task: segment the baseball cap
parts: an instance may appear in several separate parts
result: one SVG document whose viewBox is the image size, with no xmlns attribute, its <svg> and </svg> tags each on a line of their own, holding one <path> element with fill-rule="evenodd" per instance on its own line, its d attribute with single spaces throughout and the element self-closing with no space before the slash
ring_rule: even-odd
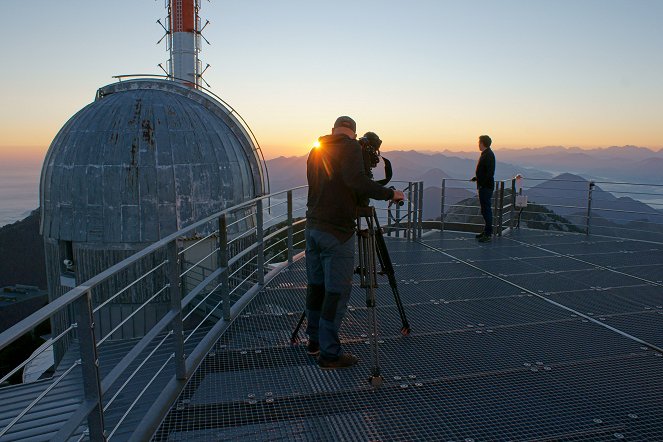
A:
<svg viewBox="0 0 663 442">
<path fill-rule="evenodd" d="M 351 118 L 347 116 L 341 116 L 336 119 L 336 120 L 333 127 L 336 128 L 341 127 L 345 127 L 350 129 L 354 132 L 356 132 L 356 125 L 355 121 Z"/>
</svg>

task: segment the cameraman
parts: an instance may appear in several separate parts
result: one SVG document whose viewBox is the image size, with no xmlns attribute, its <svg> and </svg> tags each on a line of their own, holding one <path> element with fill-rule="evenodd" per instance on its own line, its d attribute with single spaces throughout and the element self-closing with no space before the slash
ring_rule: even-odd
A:
<svg viewBox="0 0 663 442">
<path fill-rule="evenodd" d="M 356 122 L 348 116 L 341 116 L 335 122 L 331 134 L 319 138 L 320 146 L 311 150 L 307 162 L 308 195 L 306 216 L 307 220 L 305 236 L 306 240 L 307 293 L 306 304 L 307 326 L 306 332 L 309 337 L 308 352 L 312 356 L 319 353 L 318 364 L 323 369 L 345 368 L 355 365 L 359 359 L 353 355 L 342 351 L 338 332 L 349 301 L 354 270 L 354 240 L 356 212 L 360 200 L 367 198 L 397 202 L 404 199 L 403 192 L 379 185 L 368 177 L 364 167 L 361 147 L 356 140 Z"/>
</svg>

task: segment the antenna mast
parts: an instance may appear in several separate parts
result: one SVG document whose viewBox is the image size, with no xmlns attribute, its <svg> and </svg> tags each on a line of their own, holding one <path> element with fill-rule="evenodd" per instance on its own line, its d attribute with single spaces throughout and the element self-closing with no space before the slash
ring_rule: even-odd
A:
<svg viewBox="0 0 663 442">
<path fill-rule="evenodd" d="M 201 50 L 201 38 L 208 42 L 202 35 L 202 30 L 209 24 L 208 20 L 202 28 L 199 15 L 200 5 L 200 0 L 165 0 L 168 11 L 166 34 L 168 38 L 170 55 L 168 75 L 173 78 L 181 80 L 186 84 L 196 89 L 200 84 L 203 72 L 198 55 Z"/>
</svg>

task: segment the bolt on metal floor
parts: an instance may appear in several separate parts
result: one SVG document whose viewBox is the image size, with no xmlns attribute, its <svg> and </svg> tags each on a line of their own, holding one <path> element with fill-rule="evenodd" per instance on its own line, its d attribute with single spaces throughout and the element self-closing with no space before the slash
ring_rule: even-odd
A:
<svg viewBox="0 0 663 442">
<path fill-rule="evenodd" d="M 364 291 L 355 286 L 341 331 L 344 348 L 361 358 L 357 367 L 336 371 L 322 371 L 306 352 L 303 331 L 300 345 L 290 345 L 290 336 L 304 307 L 306 280 L 304 259 L 298 261 L 271 281 L 227 330 L 195 373 L 154 436 L 155 441 L 254 440 L 369 441 L 592 440 L 663 440 L 663 354 L 655 349 L 663 347 L 663 244 L 522 230 L 480 245 L 470 234 L 448 232 L 427 234 L 419 243 L 386 237 L 402 299 L 412 330 L 410 337 L 400 335 L 400 320 L 386 277 L 380 278 L 378 291 L 379 351 L 384 384 L 375 390 L 367 382 L 370 371 L 367 312 Z"/>
</svg>

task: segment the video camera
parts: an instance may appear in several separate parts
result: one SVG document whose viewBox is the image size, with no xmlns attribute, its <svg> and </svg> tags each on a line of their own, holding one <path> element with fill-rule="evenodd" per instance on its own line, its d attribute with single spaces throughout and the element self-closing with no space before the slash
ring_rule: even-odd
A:
<svg viewBox="0 0 663 442">
<path fill-rule="evenodd" d="M 385 179 L 375 181 L 379 184 L 384 186 L 391 180 L 393 173 L 390 161 L 386 158 L 381 156 L 379 149 L 382 143 L 382 141 L 376 133 L 372 132 L 368 132 L 362 137 L 357 140 L 361 146 L 365 171 L 369 178 L 373 179 L 373 174 L 372 170 L 377 166 L 381 157 L 384 163 L 385 173 Z"/>
</svg>

